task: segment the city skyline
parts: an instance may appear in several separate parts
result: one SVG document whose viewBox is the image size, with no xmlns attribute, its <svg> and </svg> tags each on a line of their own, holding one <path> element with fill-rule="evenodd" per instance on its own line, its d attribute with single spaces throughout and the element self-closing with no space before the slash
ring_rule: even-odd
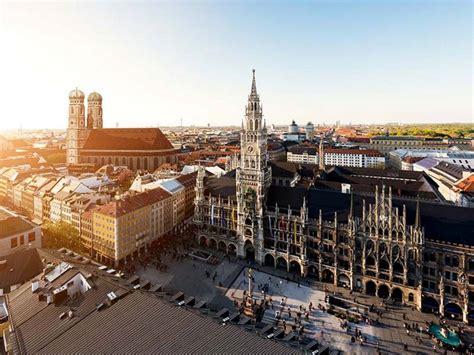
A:
<svg viewBox="0 0 474 355">
<path fill-rule="evenodd" d="M 181 2 L 177 5 L 166 2 L 90 3 L 1 3 L 2 42 L 10 56 L 3 58 L 1 96 L 8 104 L 0 107 L 1 129 L 30 128 L 66 128 L 68 93 L 76 86 L 87 94 L 97 90 L 104 98 L 104 119 L 108 127 L 179 126 L 182 118 L 184 126 L 229 125 L 239 126 L 243 118 L 242 92 L 248 92 L 248 78 L 254 67 L 264 94 L 264 116 L 269 124 L 283 125 L 295 120 L 301 125 L 308 121 L 323 123 L 435 123 L 472 122 L 472 6 L 470 2 L 420 2 L 414 5 L 403 1 L 366 2 L 362 3 L 317 1 L 309 3 L 274 2 L 271 7 L 261 3 L 233 2 L 224 4 L 212 2 Z"/>
</svg>

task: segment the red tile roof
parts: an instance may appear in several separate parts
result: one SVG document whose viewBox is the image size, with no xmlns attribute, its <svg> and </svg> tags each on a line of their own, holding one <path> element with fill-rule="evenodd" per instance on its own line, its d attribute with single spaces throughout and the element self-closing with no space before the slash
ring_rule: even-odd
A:
<svg viewBox="0 0 474 355">
<path fill-rule="evenodd" d="M 82 150 L 152 150 L 152 151 L 173 149 L 173 146 L 159 128 L 116 128 L 114 129 L 95 129 L 91 130 L 88 138 Z"/>
<path fill-rule="evenodd" d="M 194 172 L 189 174 L 179 176 L 176 180 L 180 182 L 183 186 L 188 187 L 195 186 L 196 183 L 197 171 Z"/>
<path fill-rule="evenodd" d="M 366 143 L 370 143 L 370 139 L 369 137 L 357 136 L 350 136 L 346 138 L 351 142 Z"/>
<path fill-rule="evenodd" d="M 474 174 L 471 174 L 457 183 L 455 186 L 461 190 L 465 192 L 474 192 Z"/>
<path fill-rule="evenodd" d="M 173 196 L 162 188 L 157 188 L 139 194 L 133 195 L 128 195 L 118 200 L 113 201 L 105 205 L 98 207 L 93 212 L 107 215 L 115 217 L 119 217 L 140 209 L 167 198 Z"/>
</svg>

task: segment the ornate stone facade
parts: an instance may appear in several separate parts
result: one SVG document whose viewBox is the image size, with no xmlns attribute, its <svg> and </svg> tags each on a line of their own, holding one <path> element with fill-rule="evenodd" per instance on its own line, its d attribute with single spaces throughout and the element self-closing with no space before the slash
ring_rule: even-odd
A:
<svg viewBox="0 0 474 355">
<path fill-rule="evenodd" d="M 444 221 L 418 201 L 403 200 L 393 197 L 391 188 L 377 187 L 373 196 L 367 197 L 331 192 L 322 192 L 310 187 L 293 207 L 276 203 L 271 205 L 268 200 L 290 201 L 297 198 L 301 190 L 289 186 L 271 190 L 272 172 L 266 161 L 266 129 L 262 119 L 260 100 L 257 94 L 254 74 L 251 91 L 246 108 L 245 123 L 241 136 L 241 160 L 233 178 L 232 172 L 220 178 L 207 178 L 203 169 L 199 168 L 196 185 L 195 216 L 198 242 L 201 246 L 255 261 L 259 264 L 283 269 L 319 281 L 347 287 L 384 298 L 389 297 L 422 310 L 438 312 L 465 321 L 474 321 L 474 243 L 468 235 L 456 237 L 456 233 L 473 232 L 474 212 L 449 206 L 430 207 L 439 209 Z M 443 229 L 432 228 L 432 222 L 423 226 L 424 210 L 428 221 L 438 220 Z M 431 235 L 425 236 L 425 227 L 429 227 Z"/>
</svg>

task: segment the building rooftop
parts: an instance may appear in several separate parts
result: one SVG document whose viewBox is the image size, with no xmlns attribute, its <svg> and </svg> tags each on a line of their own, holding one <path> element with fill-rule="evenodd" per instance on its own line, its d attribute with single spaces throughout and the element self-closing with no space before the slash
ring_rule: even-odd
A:
<svg viewBox="0 0 474 355">
<path fill-rule="evenodd" d="M 44 267 L 36 248 L 30 248 L 28 249 L 24 249 L 0 258 L 0 289 L 4 289 L 4 294 L 11 286 L 21 284 L 33 278 L 42 272 Z"/>
<path fill-rule="evenodd" d="M 5 209 L 0 207 L 0 239 L 8 237 L 14 235 L 28 232 L 38 226 L 17 215 Z"/>
<path fill-rule="evenodd" d="M 463 176 L 463 171 L 467 171 L 458 165 L 449 163 L 447 162 L 440 162 L 439 164 L 432 168 L 432 169 L 441 171 L 441 172 L 451 176 L 455 179 L 460 180 Z"/>
<path fill-rule="evenodd" d="M 177 182 L 178 181 L 185 187 L 195 186 L 196 182 L 197 175 L 197 171 L 189 174 L 183 175 L 182 175 L 176 178 Z"/>
<path fill-rule="evenodd" d="M 305 198 L 310 218 L 318 218 L 320 208 L 322 211 L 323 219 L 334 220 L 334 212 L 338 212 L 338 222 L 346 222 L 348 217 L 350 202 L 350 195 L 336 191 L 324 190 L 314 188 L 278 186 L 272 186 L 268 196 L 267 205 L 269 209 L 274 209 L 277 203 L 281 212 L 285 213 L 289 205 L 295 214 L 299 212 Z M 425 231 L 426 238 L 452 243 L 474 246 L 474 209 L 441 204 L 425 201 L 420 201 L 421 224 Z M 393 196 L 393 206 L 398 208 L 401 216 L 403 205 L 406 206 L 408 224 L 414 224 L 416 211 L 416 199 L 406 199 Z M 374 204 L 374 196 L 365 196 L 354 194 L 355 216 L 362 217 L 363 200 L 365 200 L 367 208 L 369 203 Z"/>
<path fill-rule="evenodd" d="M 228 174 L 219 178 L 214 176 L 205 177 L 204 182 L 205 189 L 204 194 L 208 196 L 210 194 L 215 197 L 221 196 L 222 197 L 236 196 L 236 182 L 235 178 Z"/>
<path fill-rule="evenodd" d="M 291 354 L 302 353 L 299 349 L 260 336 L 254 332 L 249 332 L 233 324 L 222 325 L 222 321 L 187 307 L 180 307 L 174 303 L 159 297 L 151 291 L 141 290 L 131 290 L 113 279 L 110 275 L 105 276 L 97 270 L 89 273 L 89 268 L 73 267 L 63 272 L 56 280 L 49 284 L 39 281 L 25 284 L 6 296 L 13 333 L 8 333 L 13 353 L 130 353 L 193 354 L 197 353 L 216 354 L 246 354 L 250 353 L 267 354 Z M 80 291 L 73 297 L 56 298 L 49 304 L 43 296 L 57 293 L 74 279 L 91 287 Z"/>
<path fill-rule="evenodd" d="M 174 179 L 170 180 L 164 181 L 160 183 L 161 188 L 172 194 L 173 194 L 182 190 L 184 187 L 178 180 Z"/>
<path fill-rule="evenodd" d="M 382 140 L 401 141 L 422 141 L 425 139 L 421 137 L 407 136 L 375 136 L 370 139 L 375 140 Z"/>
<path fill-rule="evenodd" d="M 171 196 L 169 192 L 159 187 L 142 193 L 127 195 L 124 196 L 118 200 L 112 201 L 102 206 L 97 206 L 94 211 L 98 213 L 114 217 L 119 217 L 140 209 L 153 204 Z"/>
<path fill-rule="evenodd" d="M 439 161 L 435 159 L 431 158 L 427 157 L 429 158 L 424 158 L 416 162 L 416 166 L 418 166 L 423 169 L 430 169 L 434 167 L 439 164 Z"/>
<path fill-rule="evenodd" d="M 159 128 L 108 128 L 106 129 L 97 129 L 91 130 L 88 138 L 82 150 L 143 150 L 147 151 L 170 150 L 174 149 L 169 141 Z"/>
<path fill-rule="evenodd" d="M 456 184 L 454 186 L 458 189 L 464 192 L 474 192 L 474 173 L 473 173 L 461 180 Z"/>
</svg>

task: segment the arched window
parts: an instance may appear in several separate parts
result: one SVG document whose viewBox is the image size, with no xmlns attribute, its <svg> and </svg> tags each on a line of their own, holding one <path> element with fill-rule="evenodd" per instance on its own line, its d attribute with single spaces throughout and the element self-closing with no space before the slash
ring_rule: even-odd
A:
<svg viewBox="0 0 474 355">
<path fill-rule="evenodd" d="M 404 268 L 402 264 L 400 262 L 396 262 L 393 266 L 393 270 L 394 272 L 402 274 L 404 272 Z"/>
<path fill-rule="evenodd" d="M 375 259 L 372 257 L 370 256 L 366 258 L 366 266 L 374 266 L 375 264 Z"/>
<path fill-rule="evenodd" d="M 380 260 L 379 265 L 379 269 L 384 270 L 389 270 L 389 264 L 385 259 L 381 259 L 383 260 Z"/>
<path fill-rule="evenodd" d="M 469 271 L 473 271 L 474 269 L 474 259 L 470 258 L 472 259 L 469 259 L 468 263 L 468 267 Z"/>
<path fill-rule="evenodd" d="M 398 240 L 401 241 L 403 240 L 403 234 L 400 230 L 400 232 L 398 232 Z"/>
<path fill-rule="evenodd" d="M 369 240 L 366 245 L 366 253 L 368 253 L 372 251 L 373 251 L 374 247 L 374 243 L 370 240 Z"/>
</svg>

